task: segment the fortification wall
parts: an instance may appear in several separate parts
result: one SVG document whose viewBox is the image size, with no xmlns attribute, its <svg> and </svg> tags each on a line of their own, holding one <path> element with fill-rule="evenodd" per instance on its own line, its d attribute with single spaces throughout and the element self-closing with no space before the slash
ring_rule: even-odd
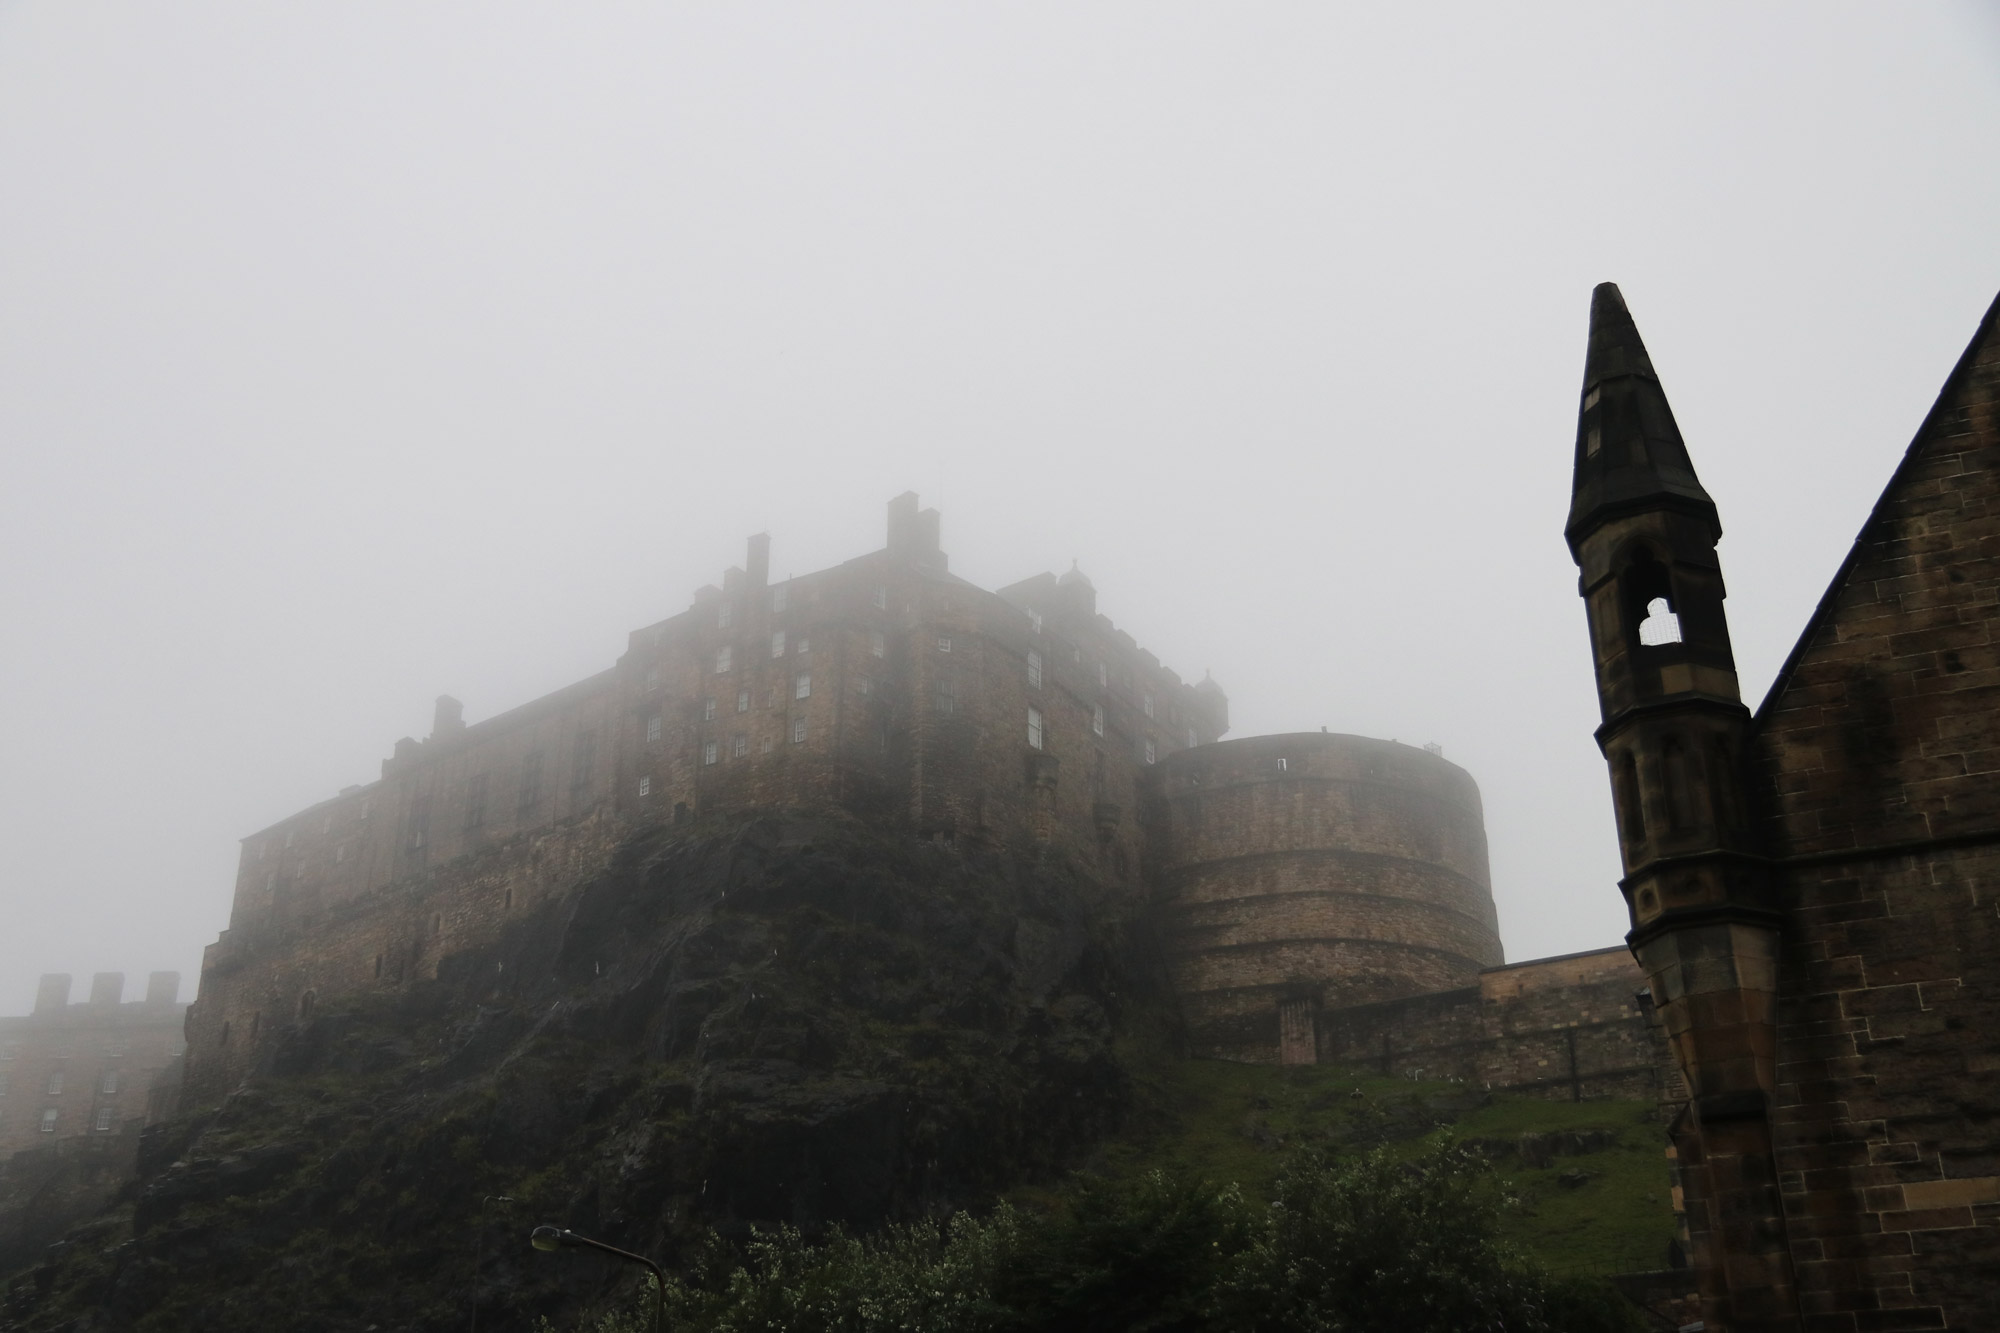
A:
<svg viewBox="0 0 2000 1333">
<path fill-rule="evenodd" d="M 1649 1004 L 1638 997 L 1647 979 L 1626 947 L 1608 949 L 1482 970 L 1474 985 L 1445 992 L 1320 1013 L 1320 1059 L 1368 1066 L 1386 1075 L 1458 1078 L 1485 1088 L 1577 1101 L 1612 1097 L 1685 1100 L 1685 1093 Z"/>
<path fill-rule="evenodd" d="M 1157 790 L 1164 814 L 1156 853 L 1172 966 L 1196 1048 L 1208 1055 L 1256 1061 L 1307 1062 L 1317 1057 L 1314 1013 L 1474 985 L 1480 970 L 1502 962 L 1478 789 L 1465 771 L 1424 750 L 1356 736 L 1307 733 L 1236 740 L 1176 753 L 1160 765 Z"/>
<path fill-rule="evenodd" d="M 579 885 L 603 867 L 631 827 L 612 813 L 599 811 L 483 848 L 404 882 L 325 906 L 313 916 L 294 918 L 283 931 L 240 937 L 229 930 L 205 950 L 200 994 L 186 1014 L 187 1061 L 182 1088 L 182 1105 L 201 1105 L 227 1094 L 255 1064 L 260 1052 L 286 1027 L 309 1018 L 322 1000 L 434 976 L 440 960 L 451 953 L 492 943 L 511 917 Z"/>
</svg>

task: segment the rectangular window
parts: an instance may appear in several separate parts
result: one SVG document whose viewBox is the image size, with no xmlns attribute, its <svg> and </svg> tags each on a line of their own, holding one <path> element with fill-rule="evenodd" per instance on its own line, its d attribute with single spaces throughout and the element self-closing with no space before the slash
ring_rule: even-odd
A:
<svg viewBox="0 0 2000 1333">
<path fill-rule="evenodd" d="M 941 653 L 949 654 L 952 650 L 952 639 L 948 636 L 939 636 L 937 639 L 937 650 Z"/>
<path fill-rule="evenodd" d="M 887 592 L 886 587 L 878 586 L 873 590 L 872 602 L 876 609 L 887 609 Z"/>
<path fill-rule="evenodd" d="M 638 795 L 642 798 L 649 796 L 651 787 L 651 777 L 648 775 L 640 778 L 638 786 Z"/>
<path fill-rule="evenodd" d="M 1031 624 L 1031 631 L 1038 635 L 1043 631 L 1043 615 L 1040 611 L 1030 610 L 1028 614 Z"/>
<path fill-rule="evenodd" d="M 107 1132 L 113 1128 L 113 1121 L 115 1113 L 115 1108 L 109 1106 L 99 1107 L 96 1115 L 95 1128 L 96 1132 Z"/>
<path fill-rule="evenodd" d="M 341 863 L 345 861 L 347 850 L 347 844 L 336 845 L 334 859 L 336 863 Z"/>
<path fill-rule="evenodd" d="M 731 746 L 732 757 L 745 757 L 748 753 L 748 739 L 746 734 L 738 732 L 733 736 Z"/>
<path fill-rule="evenodd" d="M 120 1078 L 118 1070 L 106 1070 L 100 1082 L 100 1092 L 107 1096 L 118 1094 L 120 1085 Z"/>
<path fill-rule="evenodd" d="M 486 818 L 488 798 L 489 775 L 484 771 L 472 775 L 468 780 L 464 818 L 464 825 L 468 830 L 482 827 Z M 336 851 L 336 861 L 344 859 L 344 846 Z"/>
<path fill-rule="evenodd" d="M 657 742 L 661 740 L 663 727 L 663 720 L 661 714 L 655 714 L 648 718 L 645 735 L 648 742 Z"/>
<path fill-rule="evenodd" d="M 1153 696 L 1145 693 L 1142 697 L 1142 703 L 1144 715 L 1148 718 L 1153 718 L 1155 715 L 1155 704 Z"/>
<path fill-rule="evenodd" d="M 872 679 L 866 675 L 856 678 L 856 692 L 865 697 L 872 693 Z"/>
<path fill-rule="evenodd" d="M 798 639 L 795 651 L 798 654 L 802 655 L 809 652 L 809 638 L 803 635 Z"/>
<path fill-rule="evenodd" d="M 656 666 L 647 667 L 644 679 L 644 687 L 647 692 L 655 692 L 660 688 L 661 678 L 660 669 Z"/>
<path fill-rule="evenodd" d="M 1191 725 L 1186 728 L 1186 744 L 1188 748 L 1196 747 L 1197 741 L 1195 730 Z"/>
<path fill-rule="evenodd" d="M 885 654 L 885 642 L 883 634 L 879 631 L 869 631 L 869 647 L 871 655 L 876 658 L 883 658 Z"/>
<path fill-rule="evenodd" d="M 775 613 L 786 611 L 788 602 L 788 585 L 782 584 L 771 588 L 771 610 Z"/>
<path fill-rule="evenodd" d="M 935 711 L 948 714 L 955 711 L 956 696 L 954 679 L 950 675 L 938 674 L 933 680 L 934 705 Z"/>
<path fill-rule="evenodd" d="M 702 713 L 702 720 L 707 721 L 712 721 L 716 719 L 718 711 L 716 702 L 712 697 L 703 700 Z"/>
<path fill-rule="evenodd" d="M 412 799 L 409 817 L 409 834 L 408 844 L 411 850 L 420 850 L 428 844 L 429 800 L 428 795 L 419 795 Z M 303 878 L 303 866 L 300 866 L 297 877 Z"/>
<path fill-rule="evenodd" d="M 791 738 L 794 743 L 803 743 L 807 737 L 807 721 L 805 717 L 801 716 L 793 718 L 791 732 Z"/>
<path fill-rule="evenodd" d="M 63 1091 L 64 1081 L 64 1072 L 59 1069 L 49 1075 L 46 1084 L 46 1094 L 52 1096 L 60 1095 Z"/>
<path fill-rule="evenodd" d="M 1033 748 L 1039 750 L 1043 748 L 1043 718 L 1040 710 L 1030 707 L 1028 711 L 1028 744 Z"/>
<path fill-rule="evenodd" d="M 713 765 L 718 762 L 719 754 L 718 742 L 711 740 L 704 743 L 703 750 L 703 765 Z"/>
<path fill-rule="evenodd" d="M 1157 755 L 1156 742 L 1151 738 L 1147 738 L 1144 743 L 1144 762 L 1149 765 L 1156 763 Z"/>
<path fill-rule="evenodd" d="M 732 668 L 732 647 L 724 646 L 716 650 L 714 668 L 715 674 L 727 674 Z"/>
<path fill-rule="evenodd" d="M 773 741 L 768 736 L 760 742 L 760 753 L 771 753 L 774 747 Z"/>
<path fill-rule="evenodd" d="M 1101 662 L 1097 666 L 1097 675 L 1100 688 L 1108 688 L 1109 677 L 1107 665 Z"/>
<path fill-rule="evenodd" d="M 750 692 L 748 688 L 738 690 L 736 701 L 736 712 L 740 714 L 749 711 L 751 704 Z"/>
<path fill-rule="evenodd" d="M 44 1133 L 52 1133 L 56 1130 L 60 1112 L 55 1108 L 48 1108 L 43 1111 L 40 1123 L 40 1131 Z"/>
<path fill-rule="evenodd" d="M 1105 715 L 1102 705 L 1093 705 L 1092 712 L 1092 730 L 1094 734 L 1101 737 L 1105 731 Z"/>
<path fill-rule="evenodd" d="M 772 633 L 770 637 L 771 658 L 780 658 L 784 655 L 786 646 L 786 634 L 784 630 L 777 630 Z"/>
<path fill-rule="evenodd" d="M 804 699 L 810 697 L 811 691 L 811 673 L 803 672 L 797 675 L 795 681 L 795 690 L 794 695 L 795 699 Z"/>
<path fill-rule="evenodd" d="M 1043 681 L 1043 661 L 1039 652 L 1031 651 L 1027 654 L 1027 678 L 1030 688 L 1041 688 Z"/>
<path fill-rule="evenodd" d="M 733 603 L 725 601 L 718 607 L 717 622 L 717 628 L 727 629 L 731 627 L 733 619 Z"/>
</svg>

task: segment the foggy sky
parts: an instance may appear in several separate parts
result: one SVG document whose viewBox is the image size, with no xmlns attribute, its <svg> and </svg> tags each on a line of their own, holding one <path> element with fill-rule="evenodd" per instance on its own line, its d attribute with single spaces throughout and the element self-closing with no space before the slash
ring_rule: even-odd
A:
<svg viewBox="0 0 2000 1333">
<path fill-rule="evenodd" d="M 1734 648 L 1754 708 L 2000 282 L 2000 19 L 1991 5 L 1606 7 L 1060 4 L 0 4 L 0 708 L 0 1014 L 26 1011 L 38 972 L 114 970 L 180 969 L 192 997 L 202 948 L 226 923 L 239 838 L 358 781 L 450 691 L 475 721 L 610 665 L 628 630 L 674 613 L 767 529 L 777 577 L 880 547 L 885 500 L 909 488 L 940 507 L 953 570 L 988 588 L 1079 560 L 1109 617 L 1189 679 L 1210 668 L 1231 697 L 1233 735 L 1322 727 L 1443 746 L 1482 786 L 1502 932 L 1510 960 L 1616 944 L 1625 926 L 1581 602 L 1561 535 L 1591 285 L 1620 282 L 1720 515 Z"/>
</svg>

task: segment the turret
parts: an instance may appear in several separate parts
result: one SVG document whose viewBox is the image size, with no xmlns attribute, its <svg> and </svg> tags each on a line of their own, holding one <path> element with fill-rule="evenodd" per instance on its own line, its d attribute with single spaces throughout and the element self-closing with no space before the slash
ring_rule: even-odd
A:
<svg viewBox="0 0 2000 1333">
<path fill-rule="evenodd" d="M 1730 1329 L 1795 1327 L 1781 1205 L 1772 1168 L 1770 1114 L 1776 1091 L 1775 1002 L 1778 926 L 1740 775 L 1753 719 L 1740 700 L 1724 610 L 1717 510 L 1694 471 L 1661 385 L 1617 286 L 1595 288 L 1576 442 L 1573 496 L 1565 535 L 1582 576 L 1602 718 L 1596 737 L 1608 763 L 1625 872 L 1621 885 L 1633 926 L 1627 940 L 1644 969 L 1693 1099 L 1692 1114 L 1717 1191 L 1715 1225 L 1731 1232 L 1725 1248 L 1736 1255 L 1760 1254 L 1771 1266 L 1767 1284 L 1733 1302 L 1727 1291 L 1707 1292 Z"/>
</svg>

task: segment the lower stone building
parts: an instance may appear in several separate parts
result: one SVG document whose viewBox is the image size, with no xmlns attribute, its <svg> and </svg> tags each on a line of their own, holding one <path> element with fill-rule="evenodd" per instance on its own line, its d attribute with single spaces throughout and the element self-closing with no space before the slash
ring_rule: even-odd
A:
<svg viewBox="0 0 2000 1333">
<path fill-rule="evenodd" d="M 66 973 L 42 976 L 32 1013 L 0 1019 L 0 1158 L 77 1137 L 109 1140 L 133 1126 L 142 1126 L 168 1111 L 184 1045 L 183 1024 L 186 1007 L 178 999 L 179 973 L 152 972 L 143 999 L 125 1000 L 122 973 L 96 973 L 87 1000 L 70 1003 L 72 980 Z"/>
</svg>

